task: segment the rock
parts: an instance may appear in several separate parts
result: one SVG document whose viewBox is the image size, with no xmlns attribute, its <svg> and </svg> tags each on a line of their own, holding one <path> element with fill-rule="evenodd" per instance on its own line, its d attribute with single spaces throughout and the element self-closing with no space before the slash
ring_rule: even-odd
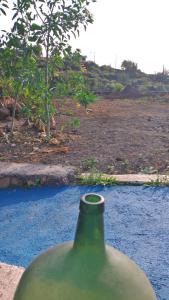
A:
<svg viewBox="0 0 169 300">
<path fill-rule="evenodd" d="M 43 121 L 39 119 L 37 119 L 34 124 L 35 128 L 40 132 L 45 132 L 45 125 Z"/>
<path fill-rule="evenodd" d="M 10 185 L 13 186 L 22 186 L 24 184 L 24 180 L 21 179 L 16 177 L 12 177 L 11 180 Z"/>
<path fill-rule="evenodd" d="M 13 98 L 7 97 L 2 97 L 4 98 L 0 100 L 0 109 L 5 109 L 9 110 L 9 115 L 12 116 L 14 104 L 15 104 L 15 100 Z M 19 114 L 20 114 L 22 108 L 20 104 L 18 103 L 16 103 L 16 109 L 15 114 L 16 118 L 19 118 Z"/>
<path fill-rule="evenodd" d="M 68 184 L 73 180 L 76 173 L 76 168 L 75 168 L 71 166 L 66 166 L 64 167 L 60 165 L 47 165 L 41 164 L 15 163 L 0 162 L 0 187 L 7 187 L 10 185 L 10 181 L 13 185 L 17 184 L 17 180 L 19 179 L 19 183 L 18 183 L 20 186 L 20 180 L 23 181 L 23 184 L 30 180 L 29 183 L 33 181 L 33 182 L 37 183 L 37 177 L 38 179 L 38 183 L 45 184 L 51 184 L 51 183 L 55 185 Z"/>
<path fill-rule="evenodd" d="M 49 144 L 52 145 L 59 145 L 60 143 L 60 141 L 56 138 L 52 138 L 51 140 L 50 138 Z"/>
<path fill-rule="evenodd" d="M 0 179 L 0 187 L 2 188 L 6 188 L 10 186 L 10 177 L 9 176 L 5 176 L 1 178 Z"/>
<path fill-rule="evenodd" d="M 5 108 L 0 108 L 0 120 L 4 120 L 8 117 L 10 116 L 10 112 L 7 108 L 3 107 Z"/>
<path fill-rule="evenodd" d="M 22 274 L 23 274 L 24 270 L 23 268 L 5 264 L 4 263 L 0 263 L 0 299 L 3 300 L 9 300 L 13 299 L 14 295 L 17 285 L 18 284 Z"/>
<path fill-rule="evenodd" d="M 122 162 L 123 160 L 124 159 L 120 157 L 116 157 L 116 159 L 115 160 L 119 162 Z"/>
<path fill-rule="evenodd" d="M 42 185 L 46 185 L 45 184 L 47 181 L 47 177 L 45 176 L 41 176 L 40 180 L 40 184 Z"/>
<path fill-rule="evenodd" d="M 39 151 L 40 150 L 39 147 L 33 147 L 33 153 L 35 151 Z"/>
<path fill-rule="evenodd" d="M 56 129 L 56 122 L 54 117 L 51 117 L 50 121 L 50 125 L 51 129 Z"/>
<path fill-rule="evenodd" d="M 38 135 L 39 138 L 43 140 L 44 140 L 48 137 L 47 136 L 45 132 L 40 132 Z"/>
<path fill-rule="evenodd" d="M 7 107 L 10 111 L 12 116 L 13 108 L 15 103 L 14 99 L 10 99 L 7 105 Z M 21 105 L 18 103 L 16 103 L 16 109 L 15 114 L 18 115 L 19 115 L 19 114 L 21 110 Z"/>
<path fill-rule="evenodd" d="M 3 137 L 4 135 L 4 131 L 2 127 L 0 127 L 0 137 Z"/>
</svg>

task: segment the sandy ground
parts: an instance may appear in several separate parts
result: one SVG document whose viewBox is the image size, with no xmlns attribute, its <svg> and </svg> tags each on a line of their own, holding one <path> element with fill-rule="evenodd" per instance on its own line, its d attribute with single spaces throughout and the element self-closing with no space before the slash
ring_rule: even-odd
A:
<svg viewBox="0 0 169 300">
<path fill-rule="evenodd" d="M 16 287 L 24 270 L 25 269 L 14 266 L 9 265 L 2 263 L 0 263 L 0 300 L 12 300 L 15 292 Z"/>
</svg>

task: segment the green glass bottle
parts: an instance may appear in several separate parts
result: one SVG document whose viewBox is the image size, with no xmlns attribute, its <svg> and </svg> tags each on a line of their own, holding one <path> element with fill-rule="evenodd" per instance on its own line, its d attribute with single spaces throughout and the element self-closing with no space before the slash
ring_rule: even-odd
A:
<svg viewBox="0 0 169 300">
<path fill-rule="evenodd" d="M 95 194 L 86 194 L 81 198 L 80 205 L 80 211 L 75 238 L 75 241 L 62 244 L 49 250 L 34 260 L 24 273 L 17 288 L 14 298 L 14 300 L 156 300 L 155 294 L 147 278 L 137 265 L 119 251 L 109 246 L 105 245 L 104 240 L 104 227 L 103 222 L 104 200 L 102 196 Z"/>
</svg>

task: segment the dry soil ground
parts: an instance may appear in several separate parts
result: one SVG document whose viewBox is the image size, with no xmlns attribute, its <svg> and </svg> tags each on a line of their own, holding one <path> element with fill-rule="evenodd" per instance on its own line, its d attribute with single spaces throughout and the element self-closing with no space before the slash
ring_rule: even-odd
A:
<svg viewBox="0 0 169 300">
<path fill-rule="evenodd" d="M 69 103 L 65 111 L 60 110 L 60 114 L 56 119 L 56 126 L 57 130 L 54 131 L 55 138 L 54 142 L 49 144 L 44 141 L 43 134 L 39 134 L 35 129 L 25 127 L 21 119 L 17 124 L 18 132 L 16 131 L 14 137 L 7 142 L 2 136 L 0 139 L 0 161 L 27 162 L 37 162 L 78 166 L 79 170 L 86 170 L 91 166 L 96 166 L 98 170 L 114 174 L 131 173 L 153 173 L 158 172 L 167 174 L 169 171 L 169 100 L 138 99 L 114 100 L 100 99 L 94 104 L 90 106 L 90 112 L 86 114 L 84 108 L 78 108 L 73 105 L 74 117 L 79 117 L 81 121 L 80 129 L 72 130 L 71 126 L 63 128 L 67 133 L 62 133 L 58 135 L 58 131 L 65 122 L 69 122 L 72 117 L 70 111 L 73 103 Z M 6 124 L 1 122 L 0 126 L 6 126 Z"/>
</svg>

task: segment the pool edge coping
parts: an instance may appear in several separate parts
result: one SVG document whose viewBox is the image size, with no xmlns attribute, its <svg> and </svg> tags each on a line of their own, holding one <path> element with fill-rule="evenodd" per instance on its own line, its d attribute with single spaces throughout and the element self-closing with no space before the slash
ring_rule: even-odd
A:
<svg viewBox="0 0 169 300">
<path fill-rule="evenodd" d="M 81 183 L 77 179 L 77 169 L 73 166 L 52 165 L 44 164 L 21 163 L 5 162 L 0 162 L 0 188 L 17 187 L 29 186 L 27 187 L 35 186 L 52 185 L 56 186 L 61 185 L 68 185 L 77 183 Z M 114 174 L 110 175 L 101 173 L 101 175 L 108 179 L 114 179 L 116 184 L 144 185 L 155 185 L 153 186 L 162 185 L 169 185 L 169 175 L 157 174 Z M 90 176 L 90 173 L 83 173 L 78 176 L 81 178 L 86 178 Z"/>
<path fill-rule="evenodd" d="M 161 174 L 117 174 L 111 175 L 104 173 L 106 174 L 101 174 L 101 177 L 105 179 L 105 181 L 110 179 L 114 180 L 114 184 L 120 185 L 124 184 L 127 185 L 143 185 L 156 186 L 160 185 L 167 186 L 169 185 L 169 175 Z M 83 178 L 89 178 L 90 180 L 90 176 L 96 176 L 97 179 L 97 173 L 83 173 L 79 176 L 82 180 L 83 183 Z M 99 172 L 98 175 L 99 176 L 100 176 Z"/>
<path fill-rule="evenodd" d="M 12 300 L 17 286 L 23 273 L 25 269 L 22 267 L 15 266 L 0 262 L 0 298 L 3 300 Z"/>
<path fill-rule="evenodd" d="M 76 172 L 76 168 L 72 166 L 53 165 L 43 164 L 21 163 L 16 163 L 0 162 L 0 188 L 16 187 L 25 186 L 29 186 L 27 187 L 33 186 L 54 185 L 58 186 L 59 185 L 66 185 L 70 183 L 74 180 Z"/>
</svg>

